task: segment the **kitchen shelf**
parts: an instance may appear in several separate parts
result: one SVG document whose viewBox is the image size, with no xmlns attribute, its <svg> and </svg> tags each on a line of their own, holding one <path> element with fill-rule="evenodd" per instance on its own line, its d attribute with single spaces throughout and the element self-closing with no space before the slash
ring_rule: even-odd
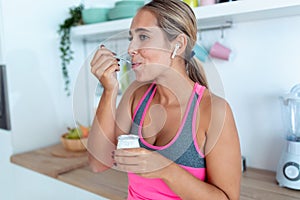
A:
<svg viewBox="0 0 300 200">
<path fill-rule="evenodd" d="M 229 21 L 234 23 L 268 19 L 274 18 L 291 16 L 300 15 L 300 0 L 266 0 L 262 1 L 256 0 L 243 0 L 237 1 L 217 4 L 193 8 L 198 22 L 199 29 L 205 29 L 211 26 L 221 25 Z M 95 24 L 83 25 L 72 28 L 72 37 L 85 40 L 89 41 L 92 40 L 102 40 L 117 33 L 128 30 L 131 22 L 133 18 L 127 18 L 129 19 L 124 19 L 104 22 Z"/>
<path fill-rule="evenodd" d="M 237 1 L 226 3 L 217 4 L 210 6 L 201 7 L 194 9 L 195 14 L 199 24 L 208 25 L 212 23 L 221 23 L 225 21 L 242 22 L 258 20 L 262 20 L 274 18 L 291 16 L 296 15 L 300 15 L 300 0 L 263 0 L 265 1 L 257 0 L 240 0 L 242 1 Z"/>
</svg>

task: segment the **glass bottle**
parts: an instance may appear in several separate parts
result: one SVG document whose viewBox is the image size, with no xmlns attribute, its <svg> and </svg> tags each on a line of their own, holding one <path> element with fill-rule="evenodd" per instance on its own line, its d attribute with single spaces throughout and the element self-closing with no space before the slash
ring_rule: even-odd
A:
<svg viewBox="0 0 300 200">
<path fill-rule="evenodd" d="M 183 0 L 183 2 L 184 2 L 189 5 L 189 6 L 193 8 L 194 7 L 198 7 L 198 0 Z"/>
</svg>

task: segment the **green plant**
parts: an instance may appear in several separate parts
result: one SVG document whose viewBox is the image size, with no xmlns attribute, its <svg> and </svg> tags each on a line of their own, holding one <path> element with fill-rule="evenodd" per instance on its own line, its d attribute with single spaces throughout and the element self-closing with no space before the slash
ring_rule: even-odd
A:
<svg viewBox="0 0 300 200">
<path fill-rule="evenodd" d="M 60 36 L 60 42 L 59 49 L 61 54 L 60 56 L 61 60 L 62 74 L 64 79 L 65 85 L 65 91 L 67 94 L 67 96 L 70 96 L 70 90 L 69 86 L 70 82 L 70 79 L 68 71 L 68 66 L 73 59 L 73 51 L 71 48 L 70 32 L 72 27 L 82 24 L 82 16 L 81 14 L 84 7 L 81 3 L 80 5 L 75 7 L 69 8 L 69 14 L 70 16 L 66 19 L 65 19 L 63 23 L 59 25 L 59 29 L 58 32 Z"/>
</svg>

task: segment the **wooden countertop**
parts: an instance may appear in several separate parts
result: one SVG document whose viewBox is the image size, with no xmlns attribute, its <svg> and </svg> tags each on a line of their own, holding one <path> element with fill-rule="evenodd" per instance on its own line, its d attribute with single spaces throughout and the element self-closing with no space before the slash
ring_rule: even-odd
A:
<svg viewBox="0 0 300 200">
<path fill-rule="evenodd" d="M 300 191 L 279 187 L 276 181 L 276 173 L 272 171 L 263 170 L 259 169 L 249 168 L 243 173 L 241 184 L 241 200 L 300 200 Z"/>
<path fill-rule="evenodd" d="M 93 173 L 88 166 L 87 152 L 71 152 L 64 149 L 60 143 L 55 145 L 40 149 L 11 156 L 11 162 L 24 167 L 70 184 L 94 193 L 106 198 L 116 200 L 124 200 L 127 196 L 127 173 L 121 172 L 111 169 L 101 173 Z"/>
<path fill-rule="evenodd" d="M 116 200 L 122 200 L 126 199 L 127 193 L 127 175 L 128 174 L 111 169 L 101 173 L 93 173 L 87 165 L 87 156 L 86 152 L 75 153 L 64 150 L 60 143 L 52 146 L 32 151 L 14 155 L 11 158 L 11 162 L 16 164 L 62 181 L 94 193 L 106 198 Z M 300 200 L 300 191 L 293 190 L 279 187 L 275 178 L 275 172 L 259 169 L 247 168 L 247 170 L 243 173 L 241 185 L 241 200 Z"/>
<path fill-rule="evenodd" d="M 101 173 L 93 173 L 89 167 L 84 167 L 58 176 L 58 179 L 65 182 L 76 186 L 81 188 L 99 195 L 103 197 L 115 200 L 122 200 L 126 199 L 127 195 L 127 174 L 125 173 L 110 169 L 105 171 Z"/>
</svg>

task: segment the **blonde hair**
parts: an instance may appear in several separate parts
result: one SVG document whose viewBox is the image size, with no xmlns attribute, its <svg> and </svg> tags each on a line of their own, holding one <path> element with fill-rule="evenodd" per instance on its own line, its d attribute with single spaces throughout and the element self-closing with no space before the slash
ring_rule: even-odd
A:
<svg viewBox="0 0 300 200">
<path fill-rule="evenodd" d="M 147 4 L 142 7 L 141 10 L 147 10 L 153 13 L 156 17 L 158 22 L 158 26 L 164 31 L 169 41 L 174 40 L 178 35 L 184 33 L 187 37 L 187 46 L 185 52 L 185 60 L 188 76 L 189 74 L 190 79 L 208 88 L 208 85 L 205 74 L 200 62 L 197 62 L 196 58 L 191 57 L 193 48 L 197 40 L 197 23 L 195 15 L 192 9 L 185 3 L 179 0 L 153 0 Z"/>
</svg>

